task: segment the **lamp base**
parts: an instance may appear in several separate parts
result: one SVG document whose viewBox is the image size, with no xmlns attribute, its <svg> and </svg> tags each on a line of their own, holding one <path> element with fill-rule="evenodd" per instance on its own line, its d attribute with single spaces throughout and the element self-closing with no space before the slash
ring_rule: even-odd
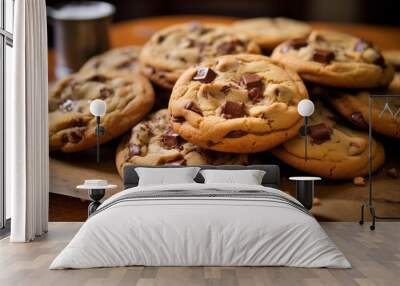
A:
<svg viewBox="0 0 400 286">
<path fill-rule="evenodd" d="M 90 189 L 88 192 L 89 196 L 92 201 L 89 205 L 88 208 L 88 216 L 95 212 L 100 205 L 100 200 L 104 197 L 105 193 L 105 189 Z"/>
<path fill-rule="evenodd" d="M 301 136 L 304 137 L 306 136 L 306 128 L 307 127 L 304 126 L 300 127 L 298 131 Z M 308 134 L 308 129 L 307 132 Z"/>
</svg>

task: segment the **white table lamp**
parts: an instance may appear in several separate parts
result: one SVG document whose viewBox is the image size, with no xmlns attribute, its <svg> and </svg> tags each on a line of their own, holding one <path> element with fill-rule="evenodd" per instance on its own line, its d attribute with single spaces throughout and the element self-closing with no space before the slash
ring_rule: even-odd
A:
<svg viewBox="0 0 400 286">
<path fill-rule="evenodd" d="M 313 114 L 315 109 L 314 104 L 311 100 L 307 99 L 304 99 L 299 102 L 297 107 L 299 115 L 300 114 L 303 118 L 304 116 L 304 125 L 300 130 L 300 134 L 305 137 L 305 148 L 304 152 L 305 156 L 305 161 L 307 161 L 307 155 L 308 127 L 308 123 L 309 117 Z"/>
</svg>

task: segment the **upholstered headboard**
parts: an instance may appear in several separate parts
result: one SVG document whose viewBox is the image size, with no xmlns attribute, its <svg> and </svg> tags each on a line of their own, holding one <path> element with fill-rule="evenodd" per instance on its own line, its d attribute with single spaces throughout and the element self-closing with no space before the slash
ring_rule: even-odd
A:
<svg viewBox="0 0 400 286">
<path fill-rule="evenodd" d="M 207 165 L 197 166 L 202 169 L 210 169 L 233 170 L 244 170 L 249 169 L 262 170 L 267 171 L 263 178 L 262 183 L 263 186 L 271 187 L 279 189 L 280 187 L 280 171 L 279 166 L 275 165 L 251 165 L 247 166 L 235 165 L 225 165 L 215 166 Z M 123 170 L 123 174 L 124 188 L 125 189 L 137 186 L 139 179 L 137 174 L 134 168 L 141 167 L 152 168 L 148 166 L 125 165 Z M 196 176 L 195 181 L 199 183 L 203 183 L 204 179 L 200 173 Z M 157 168 L 181 168 L 185 166 L 173 166 L 169 165 L 167 166 L 154 166 Z"/>
</svg>

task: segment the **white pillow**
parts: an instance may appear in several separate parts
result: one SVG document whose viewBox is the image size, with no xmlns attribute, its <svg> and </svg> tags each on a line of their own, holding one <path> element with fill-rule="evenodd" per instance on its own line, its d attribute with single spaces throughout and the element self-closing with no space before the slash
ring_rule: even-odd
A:
<svg viewBox="0 0 400 286">
<path fill-rule="evenodd" d="M 261 185 L 264 176 L 266 172 L 261 170 L 215 170 L 211 169 L 209 170 L 203 170 L 200 172 L 204 178 L 206 183 L 225 183 L 244 184 L 257 185 Z"/>
<path fill-rule="evenodd" d="M 153 168 L 139 167 L 134 169 L 139 177 L 138 185 L 141 186 L 155 185 L 174 184 L 195 183 L 194 179 L 201 168 L 195 167 L 173 168 Z"/>
</svg>

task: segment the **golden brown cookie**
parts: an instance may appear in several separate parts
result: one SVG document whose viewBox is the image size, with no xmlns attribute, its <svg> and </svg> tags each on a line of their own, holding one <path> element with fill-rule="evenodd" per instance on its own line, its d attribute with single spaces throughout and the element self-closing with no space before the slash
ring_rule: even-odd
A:
<svg viewBox="0 0 400 286">
<path fill-rule="evenodd" d="M 306 37 L 311 31 L 311 27 L 307 23 L 291 19 L 280 17 L 276 18 L 254 18 L 237 21 L 233 24 L 233 28 L 241 32 L 246 33 L 259 44 L 261 48 L 271 51 L 274 48 L 281 43 L 292 38 L 299 38 Z"/>
<path fill-rule="evenodd" d="M 331 106 L 347 120 L 354 125 L 361 129 L 367 130 L 369 125 L 369 95 L 372 91 L 356 91 L 352 92 L 348 91 L 330 90 L 325 92 L 324 98 L 331 104 Z M 400 98 L 386 98 L 384 94 L 394 93 L 389 90 L 384 91 L 380 91 L 382 98 L 373 98 L 372 102 L 372 129 L 376 132 L 395 138 L 400 139 Z M 383 111 L 386 103 L 388 103 L 390 110 Z M 324 93 L 323 89 L 321 92 Z"/>
<path fill-rule="evenodd" d="M 112 72 L 135 73 L 140 73 L 141 67 L 140 69 L 139 56 L 141 48 L 137 46 L 131 46 L 127 47 L 113 49 L 102 54 L 94 57 L 90 59 L 81 67 L 80 72 Z"/>
<path fill-rule="evenodd" d="M 347 34 L 329 31 L 314 31 L 308 37 L 304 38 L 288 40 L 275 48 L 272 57 L 274 59 L 297 71 L 304 80 L 327 86 L 350 88 L 369 88 L 387 86 L 393 78 L 394 70 L 392 66 L 386 63 L 384 58 L 377 48 L 371 43 L 365 40 Z"/>
<path fill-rule="evenodd" d="M 171 129 L 170 118 L 167 109 L 162 109 L 148 116 L 148 118 L 135 126 L 131 131 L 121 142 L 116 153 L 116 166 L 121 177 L 124 164 L 145 165 L 153 166 L 160 165 L 246 165 L 250 162 L 247 154 L 236 154 L 222 153 L 203 149 L 187 142 Z"/>
<path fill-rule="evenodd" d="M 96 137 L 95 133 L 96 125 L 96 121 L 89 109 L 91 101 L 97 99 L 101 99 L 105 101 L 107 106 L 106 114 L 101 118 L 101 125 L 105 128 L 106 134 L 100 137 L 100 142 L 104 143 L 112 139 L 121 135 L 138 122 L 151 110 L 154 102 L 154 93 L 151 85 L 147 79 L 142 76 L 135 74 L 116 74 L 103 72 L 101 73 L 81 73 L 71 75 L 56 83 L 49 96 L 49 142 L 51 150 L 60 150 L 64 152 L 75 152 L 93 147 L 96 143 Z"/>
<path fill-rule="evenodd" d="M 304 158 L 305 154 L 304 148 L 305 144 L 305 138 L 300 135 L 284 143 L 280 146 L 271 151 L 273 154 L 286 163 L 302 171 L 330 179 L 351 179 L 358 176 L 364 176 L 368 174 L 368 133 L 351 129 L 340 123 L 337 116 L 319 102 L 316 102 L 315 112 L 310 118 L 308 137 L 308 156 L 307 162 Z M 378 142 L 373 140 L 372 144 L 373 172 L 383 165 L 385 158 L 385 154 L 383 146 Z"/>
<path fill-rule="evenodd" d="M 229 27 L 221 25 L 211 24 L 187 23 L 169 27 L 158 32 L 153 35 L 143 48 L 140 57 L 143 67 L 144 74 L 157 84 L 167 89 L 171 89 L 180 75 L 190 66 L 197 64 L 206 59 L 220 55 L 244 53 L 260 53 L 260 47 L 246 35 L 234 31 Z"/>
<path fill-rule="evenodd" d="M 172 123 L 173 129 L 189 142 L 205 148 L 223 152 L 242 153 L 253 153 L 268 150 L 295 136 L 302 121 L 297 111 L 297 105 L 299 101 L 308 97 L 307 91 L 300 77 L 293 71 L 273 62 L 270 58 L 259 55 L 242 54 L 223 56 L 208 60 L 196 67 L 192 67 L 186 70 L 177 82 L 172 92 L 169 104 L 169 110 L 172 117 Z"/>
</svg>

